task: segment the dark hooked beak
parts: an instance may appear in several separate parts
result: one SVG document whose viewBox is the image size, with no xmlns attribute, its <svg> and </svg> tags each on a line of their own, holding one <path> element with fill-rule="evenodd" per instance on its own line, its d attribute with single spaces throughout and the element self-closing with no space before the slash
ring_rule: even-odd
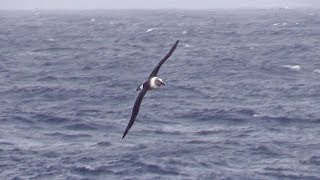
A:
<svg viewBox="0 0 320 180">
<path fill-rule="evenodd" d="M 162 81 L 161 84 L 165 86 L 165 85 Z"/>
</svg>

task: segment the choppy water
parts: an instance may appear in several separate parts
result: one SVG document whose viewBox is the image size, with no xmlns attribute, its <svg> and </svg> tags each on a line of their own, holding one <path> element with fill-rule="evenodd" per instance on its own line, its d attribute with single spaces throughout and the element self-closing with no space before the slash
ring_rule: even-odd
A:
<svg viewBox="0 0 320 180">
<path fill-rule="evenodd" d="M 0 179 L 320 179 L 320 14 L 318 10 L 293 10 L 276 9 L 264 10 L 160 11 L 16 11 L 0 11 L 0 123 Z M 177 39 L 181 41 L 173 56 L 161 67 L 160 76 L 166 83 L 165 88 L 147 93 L 136 122 L 126 138 L 121 141 L 121 136 L 129 120 L 132 106 L 137 94 L 136 87 L 145 80 L 158 61 Z"/>
</svg>

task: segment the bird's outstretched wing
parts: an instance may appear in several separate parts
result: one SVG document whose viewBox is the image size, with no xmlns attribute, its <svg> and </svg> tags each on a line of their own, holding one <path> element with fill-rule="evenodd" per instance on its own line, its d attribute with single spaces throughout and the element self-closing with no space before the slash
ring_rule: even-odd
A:
<svg viewBox="0 0 320 180">
<path fill-rule="evenodd" d="M 178 39 L 175 43 L 164 57 L 162 57 L 160 61 L 154 69 L 150 75 L 149 78 L 157 76 L 157 74 L 162 64 L 169 58 L 176 48 L 179 42 L 179 41 Z"/>
<path fill-rule="evenodd" d="M 132 112 L 132 114 L 130 120 L 124 133 L 122 139 L 124 138 L 132 126 L 135 120 L 137 115 L 138 115 L 141 103 L 143 98 L 148 90 L 148 87 L 144 87 L 140 92 L 137 98 L 136 99 Z"/>
</svg>

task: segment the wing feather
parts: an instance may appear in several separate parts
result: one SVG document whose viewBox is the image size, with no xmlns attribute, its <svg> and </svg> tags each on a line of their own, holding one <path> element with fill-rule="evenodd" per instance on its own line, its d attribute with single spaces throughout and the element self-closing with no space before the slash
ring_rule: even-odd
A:
<svg viewBox="0 0 320 180">
<path fill-rule="evenodd" d="M 124 133 L 122 139 L 124 138 L 134 123 L 137 116 L 138 115 L 142 100 L 148 90 L 148 87 L 146 87 L 142 89 L 139 94 L 137 98 L 136 99 L 134 106 L 132 110 L 132 114 L 130 120 Z"/>
<path fill-rule="evenodd" d="M 149 77 L 150 78 L 157 76 L 157 74 L 160 68 L 165 61 L 169 58 L 176 48 L 179 42 L 179 41 L 178 39 L 175 43 L 167 53 L 164 57 L 162 57 L 160 61 L 157 65 L 152 72 Z"/>
</svg>

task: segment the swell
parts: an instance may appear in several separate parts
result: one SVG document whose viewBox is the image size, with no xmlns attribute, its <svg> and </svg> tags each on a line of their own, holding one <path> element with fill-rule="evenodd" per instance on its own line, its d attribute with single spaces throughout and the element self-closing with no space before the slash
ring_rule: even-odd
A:
<svg viewBox="0 0 320 180">
<path fill-rule="evenodd" d="M 238 122 L 245 122 L 252 121 L 250 122 L 261 121 L 266 121 L 264 122 L 273 121 L 287 123 L 291 122 L 294 123 L 320 123 L 320 118 L 312 115 L 308 116 L 299 116 L 295 115 L 287 116 L 279 114 L 280 115 L 266 114 L 261 114 L 256 110 L 249 108 L 233 108 L 229 109 L 229 108 L 224 109 L 208 108 L 196 108 L 194 107 L 189 110 L 185 112 L 181 113 L 175 113 L 175 111 L 172 111 L 172 117 L 180 119 L 191 119 L 194 121 L 213 121 L 224 122 L 220 120 L 224 120 Z M 285 114 L 287 113 L 282 113 Z"/>
<path fill-rule="evenodd" d="M 44 52 L 59 51 L 80 51 L 84 50 L 80 48 L 66 47 L 50 47 L 46 48 L 41 48 L 33 50 L 35 52 Z"/>
<path fill-rule="evenodd" d="M 10 94 L 19 96 L 26 99 L 37 98 L 42 97 L 40 98 L 45 98 L 57 100 L 64 100 L 69 99 L 74 97 L 78 97 L 87 93 L 87 89 L 73 88 L 59 86 L 55 86 L 35 85 L 31 85 L 29 86 L 19 86 L 17 87 L 15 86 L 5 91 L 4 91 L 0 93 L 6 94 Z"/>
</svg>

